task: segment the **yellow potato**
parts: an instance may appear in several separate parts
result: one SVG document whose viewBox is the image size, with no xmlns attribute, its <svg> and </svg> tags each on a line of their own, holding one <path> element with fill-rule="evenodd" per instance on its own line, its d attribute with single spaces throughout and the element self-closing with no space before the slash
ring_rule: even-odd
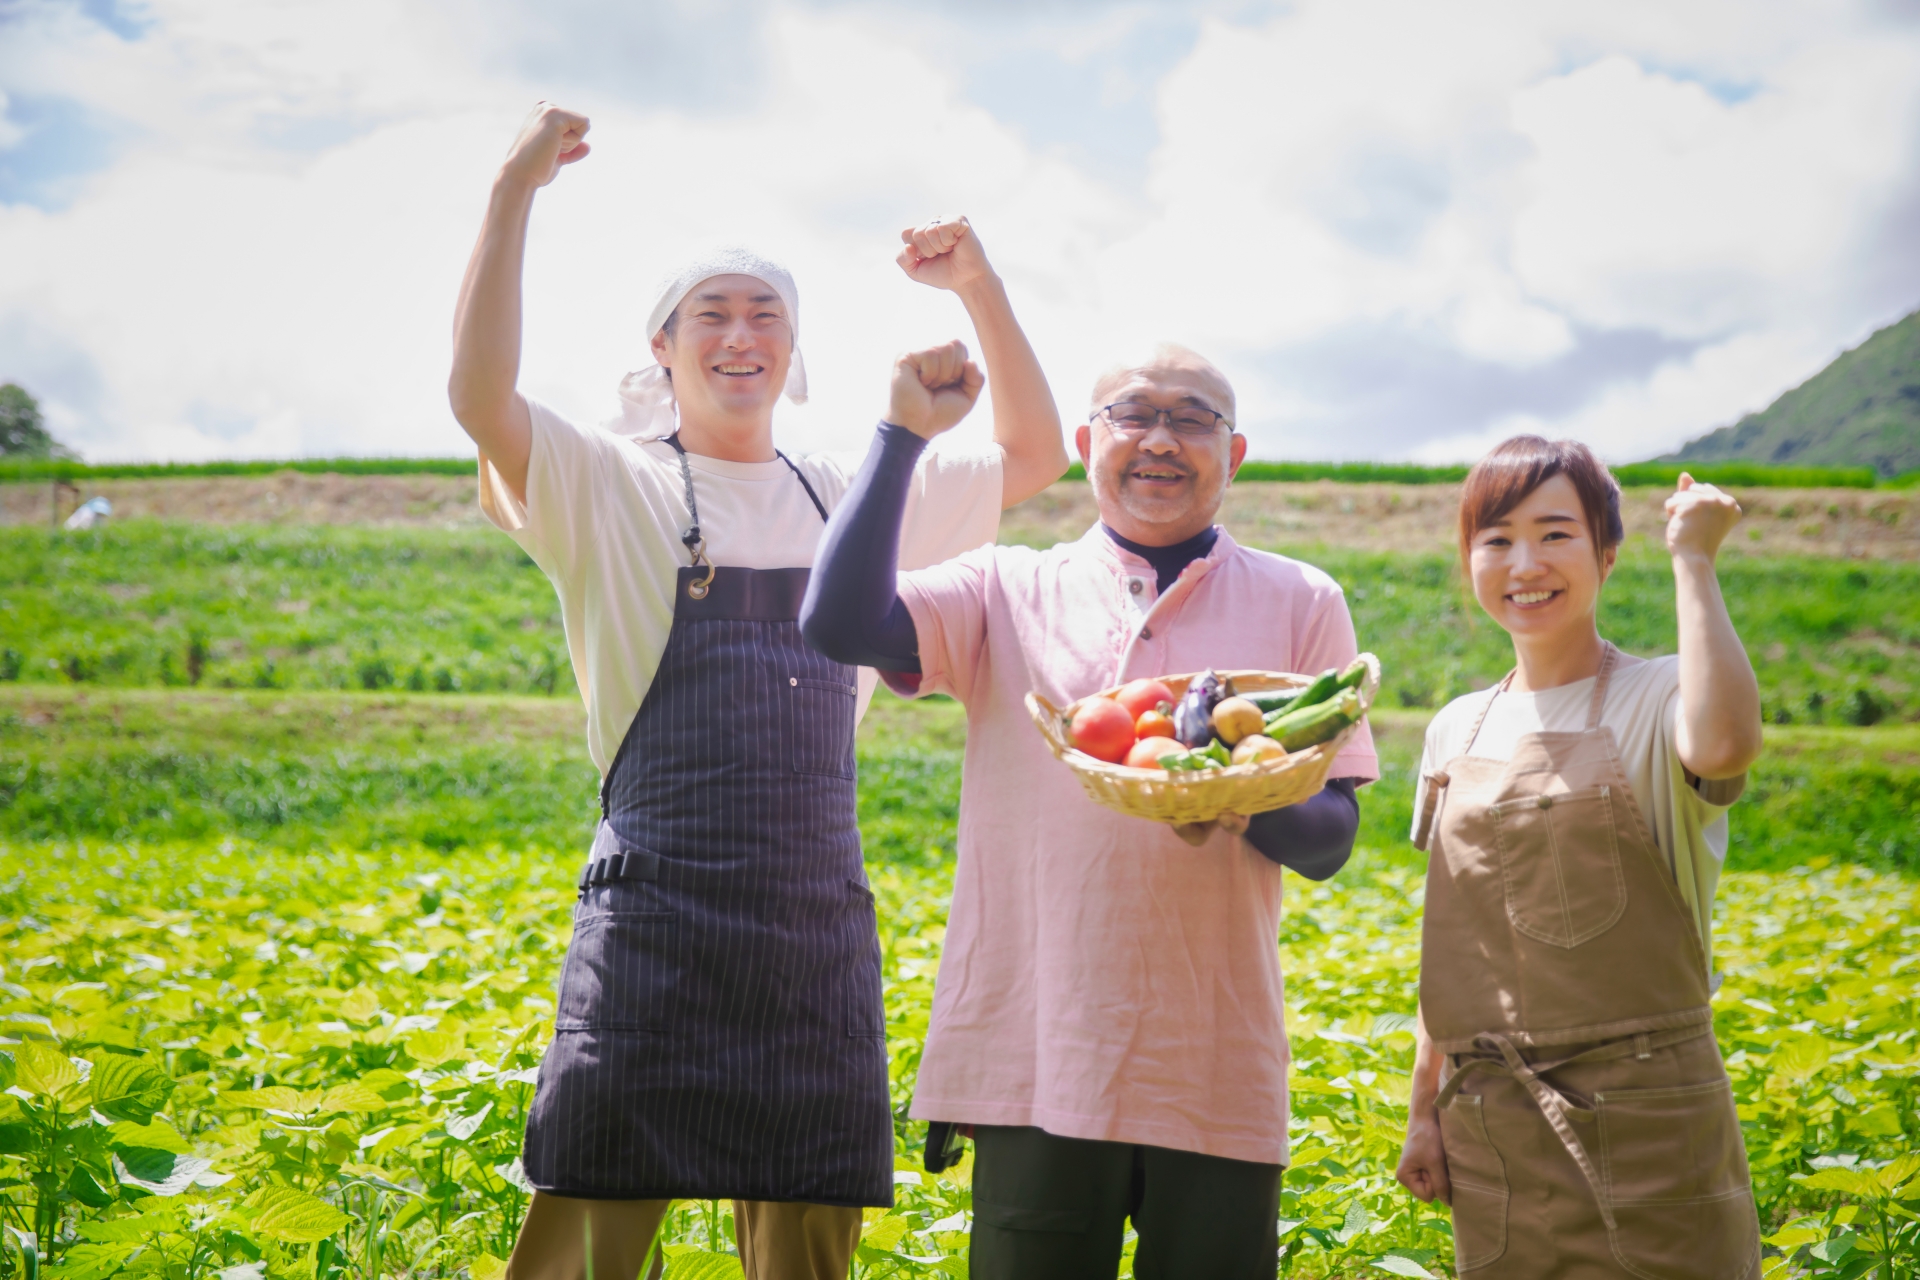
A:
<svg viewBox="0 0 1920 1280">
<path fill-rule="evenodd" d="M 1288 754 L 1281 744 L 1261 734 L 1252 734 L 1242 739 L 1234 748 L 1231 754 L 1232 764 L 1239 765 L 1271 759 L 1283 758 Z"/>
<path fill-rule="evenodd" d="M 1227 747 L 1232 747 L 1247 736 L 1261 733 L 1264 727 L 1263 712 L 1253 703 L 1240 697 L 1229 697 L 1218 703 L 1211 714 L 1211 722 L 1214 732 Z"/>
</svg>

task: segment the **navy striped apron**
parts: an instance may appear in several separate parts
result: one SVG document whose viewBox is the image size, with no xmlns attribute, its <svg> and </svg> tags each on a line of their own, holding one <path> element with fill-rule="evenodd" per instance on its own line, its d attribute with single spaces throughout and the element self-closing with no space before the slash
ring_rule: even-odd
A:
<svg viewBox="0 0 1920 1280">
<path fill-rule="evenodd" d="M 602 786 L 602 811 L 561 976 L 555 1039 L 542 1062 L 522 1159 L 531 1185 L 555 1195 L 603 1199 L 743 1199 L 889 1207 L 893 1197 L 893 1148 L 876 921 L 856 827 L 854 748 L 856 671 L 806 647 L 796 622 L 810 570 L 705 567 L 690 473 L 681 454 L 693 521 L 686 538 L 696 565 L 679 570 L 674 622 L 655 678 Z M 824 507 L 795 467 L 824 521 Z"/>
</svg>

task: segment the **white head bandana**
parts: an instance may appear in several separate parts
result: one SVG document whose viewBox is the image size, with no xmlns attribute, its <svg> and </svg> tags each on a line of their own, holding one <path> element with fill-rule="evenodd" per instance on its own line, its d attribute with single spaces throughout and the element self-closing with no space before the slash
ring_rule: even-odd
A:
<svg viewBox="0 0 1920 1280">
<path fill-rule="evenodd" d="M 705 253 L 662 281 L 647 322 L 646 335 L 650 342 L 682 300 L 703 282 L 721 275 L 746 275 L 762 281 L 775 290 L 785 304 L 795 344 L 783 393 L 798 405 L 807 400 L 807 378 L 798 343 L 797 289 L 789 272 L 778 264 L 742 249 L 730 248 Z M 642 370 L 628 373 L 620 382 L 621 415 L 605 424 L 613 432 L 641 441 L 667 438 L 677 430 L 677 414 L 673 386 L 666 370 L 656 363 Z"/>
</svg>

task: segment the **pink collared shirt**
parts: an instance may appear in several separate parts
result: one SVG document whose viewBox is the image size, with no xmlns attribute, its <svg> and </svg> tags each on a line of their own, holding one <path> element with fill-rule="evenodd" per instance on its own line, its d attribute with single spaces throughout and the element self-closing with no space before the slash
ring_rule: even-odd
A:
<svg viewBox="0 0 1920 1280">
<path fill-rule="evenodd" d="M 991 545 L 898 579 L 918 633 L 922 670 L 917 693 L 947 693 L 966 705 L 968 720 L 954 895 L 912 1112 L 919 1119 L 1036 1127 L 1060 1136 L 1148 1144 L 1267 1164 L 1287 1162 L 1287 1049 L 1278 948 L 1283 870 L 1239 838 L 1218 832 L 1196 849 L 1162 826 L 1098 807 L 1048 749 L 1022 704 L 1031 689 L 1062 705 L 1128 679 L 1218 668 L 1316 672 L 1351 661 L 1357 646 L 1341 587 L 1314 566 L 1239 546 L 1222 530 L 1210 555 L 1189 565 L 1163 596 L 1148 562 L 1117 547 L 1098 524 L 1081 539 L 1046 551 Z M 1380 774 L 1365 728 L 1337 757 L 1330 776 L 1374 780 Z"/>
</svg>

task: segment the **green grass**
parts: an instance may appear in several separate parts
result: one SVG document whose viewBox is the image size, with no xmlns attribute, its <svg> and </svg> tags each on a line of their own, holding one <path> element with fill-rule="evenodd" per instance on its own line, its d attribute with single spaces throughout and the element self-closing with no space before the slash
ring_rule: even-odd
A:
<svg viewBox="0 0 1920 1280">
<path fill-rule="evenodd" d="M 68 481 L 118 479 L 182 479 L 268 475 L 282 470 L 316 474 L 371 475 L 433 474 L 471 477 L 477 468 L 474 457 L 434 458 L 396 456 L 188 463 L 124 463 L 90 464 L 73 461 L 34 459 L 0 459 L 0 483 L 61 480 Z"/>
<path fill-rule="evenodd" d="M 74 536 L 29 528 L 0 528 L 0 682 L 102 686 L 570 694 L 572 684 L 555 598 L 543 575 L 509 540 L 491 531 L 330 527 L 215 527 L 163 522 L 130 522 Z M 1720 569 L 1729 605 L 1760 676 L 1770 721 L 1790 724 L 1920 719 L 1920 564 L 1793 557 L 1730 557 Z M 1511 661 L 1507 640 L 1465 597 L 1448 555 L 1287 548 L 1324 568 L 1345 585 L 1361 643 L 1383 658 L 1386 705 L 1431 708 L 1499 678 Z M 1603 629 L 1628 650 L 1649 656 L 1674 650 L 1673 586 L 1666 558 L 1638 545 L 1628 547 L 1603 599 Z"/>
<path fill-rule="evenodd" d="M 282 849 L 425 847 L 448 851 L 500 844 L 582 849 L 595 820 L 595 773 L 584 751 L 582 714 L 572 698 L 20 688 L 0 689 L 0 839 L 177 840 L 231 836 Z M 1901 725 L 1871 729 L 1769 728 L 1768 749 L 1732 819 L 1732 867 L 1754 870 L 1850 862 L 1920 874 L 1920 727 Z M 859 732 L 860 814 L 870 859 L 926 869 L 946 864 L 953 855 L 965 723 L 962 708 L 946 700 L 906 703 L 881 693 Z M 1428 712 L 1380 709 L 1372 721 L 1383 779 L 1363 793 L 1360 860 L 1370 867 L 1403 869 L 1419 862 L 1406 843 L 1413 785 Z"/>
</svg>

